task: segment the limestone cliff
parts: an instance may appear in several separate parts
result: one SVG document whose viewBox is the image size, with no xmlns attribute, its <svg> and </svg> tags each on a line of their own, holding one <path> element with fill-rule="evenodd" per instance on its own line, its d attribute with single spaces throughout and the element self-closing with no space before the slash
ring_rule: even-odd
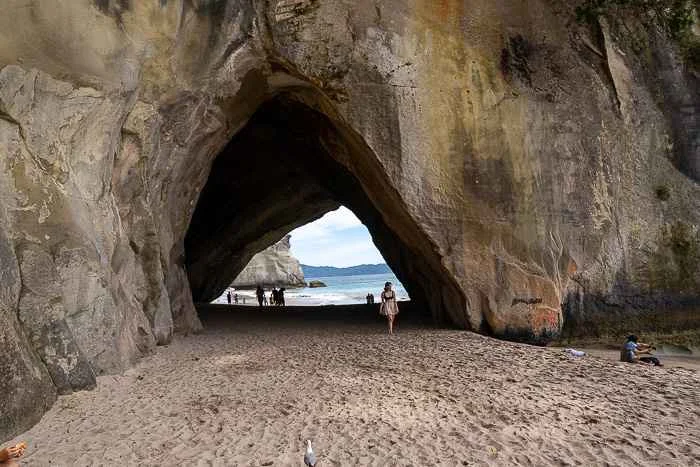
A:
<svg viewBox="0 0 700 467">
<path fill-rule="evenodd" d="M 652 22 L 629 18 L 621 28 L 603 18 L 588 26 L 575 22 L 574 0 L 172 0 L 150 1 L 84 0 L 5 0 L 0 9 L 0 358 L 0 441 L 36 421 L 58 393 L 94 386 L 96 374 L 123 370 L 155 345 L 167 343 L 175 330 L 194 331 L 201 327 L 192 302 L 209 300 L 225 289 L 254 255 L 293 229 L 344 203 L 369 227 L 387 262 L 416 302 L 437 321 L 493 335 L 539 341 L 558 335 L 563 324 L 577 333 L 591 331 L 590 323 L 642 330 L 699 329 L 700 277 L 699 95 L 698 76 L 682 62 L 675 43 Z"/>
<path fill-rule="evenodd" d="M 255 288 L 258 284 L 267 287 L 305 287 L 304 275 L 299 262 L 290 252 L 290 235 L 286 235 L 283 239 L 261 252 L 257 253 L 235 279 L 231 286 L 241 288 Z"/>
</svg>

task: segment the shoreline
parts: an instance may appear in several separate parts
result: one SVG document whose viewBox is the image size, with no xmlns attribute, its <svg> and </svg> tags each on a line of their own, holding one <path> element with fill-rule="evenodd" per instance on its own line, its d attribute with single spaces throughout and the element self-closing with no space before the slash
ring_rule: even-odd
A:
<svg viewBox="0 0 700 467">
<path fill-rule="evenodd" d="M 392 282 L 398 299 L 407 302 L 410 298 L 407 291 L 393 273 L 385 274 L 366 274 L 335 276 L 310 276 L 305 278 L 308 282 L 321 281 L 325 287 L 301 287 L 285 286 L 285 300 L 287 305 L 298 306 L 340 305 L 364 305 L 368 294 L 373 294 L 377 304 L 385 282 Z M 257 298 L 255 294 L 256 287 L 236 287 L 232 286 L 223 291 L 221 295 L 210 303 L 217 304 L 228 304 L 226 295 L 229 291 L 233 296 L 238 295 L 239 299 L 238 305 L 244 305 L 257 304 Z M 269 298 L 273 285 L 263 285 L 266 297 Z M 231 304 L 237 304 L 233 300 Z M 242 303 L 245 298 L 246 303 Z"/>
<path fill-rule="evenodd" d="M 363 306 L 367 304 L 360 299 L 353 299 L 349 297 L 345 299 L 341 298 L 340 299 L 330 300 L 326 297 L 316 297 L 307 294 L 299 295 L 300 291 L 308 290 L 310 288 L 301 288 L 297 289 L 285 289 L 285 298 L 286 306 L 303 307 L 336 306 Z M 239 301 L 237 304 L 232 301 L 231 306 L 258 307 L 257 298 L 255 294 L 255 290 L 243 290 L 237 289 L 231 292 L 232 296 L 238 293 Z M 205 305 L 222 305 L 229 306 L 226 300 L 226 292 L 215 300 Z M 407 303 L 411 301 L 407 297 L 397 300 L 400 303 Z M 318 293 L 323 293 L 323 288 L 313 288 Z M 266 289 L 266 295 L 269 301 L 270 289 Z M 380 302 L 376 301 L 373 305 L 379 306 Z M 245 297 L 245 303 L 242 302 Z M 374 299 L 377 300 L 376 294 Z"/>
</svg>

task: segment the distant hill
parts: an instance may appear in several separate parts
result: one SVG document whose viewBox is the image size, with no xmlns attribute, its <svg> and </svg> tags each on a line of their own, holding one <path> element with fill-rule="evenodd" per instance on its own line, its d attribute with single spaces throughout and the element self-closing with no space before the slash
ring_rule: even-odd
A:
<svg viewBox="0 0 700 467">
<path fill-rule="evenodd" d="M 385 264 L 366 264 L 342 268 L 327 266 L 311 266 L 302 264 L 301 267 L 305 277 L 323 277 L 342 276 L 357 275 L 380 274 L 392 273 L 391 269 Z"/>
</svg>

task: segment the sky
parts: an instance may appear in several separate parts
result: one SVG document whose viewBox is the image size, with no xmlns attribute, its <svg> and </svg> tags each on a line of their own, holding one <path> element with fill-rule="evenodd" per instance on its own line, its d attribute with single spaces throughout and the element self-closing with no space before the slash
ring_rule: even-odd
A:
<svg viewBox="0 0 700 467">
<path fill-rule="evenodd" d="M 314 266 L 326 266 L 345 267 L 363 264 L 373 264 L 386 263 L 375 246 L 367 229 L 351 211 L 341 206 L 338 210 L 327 213 L 322 218 L 298 228 L 291 232 L 291 253 L 303 264 Z"/>
</svg>

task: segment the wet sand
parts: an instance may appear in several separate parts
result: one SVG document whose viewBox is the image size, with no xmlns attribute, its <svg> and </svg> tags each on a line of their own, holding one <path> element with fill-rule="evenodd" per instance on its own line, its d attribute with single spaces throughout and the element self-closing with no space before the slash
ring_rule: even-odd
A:
<svg viewBox="0 0 700 467">
<path fill-rule="evenodd" d="M 322 466 L 455 465 L 698 465 L 700 461 L 700 376 L 696 370 L 670 367 L 658 368 L 626 364 L 599 357 L 570 358 L 561 350 L 503 342 L 461 331 L 432 329 L 401 320 L 396 336 L 386 336 L 384 323 L 367 307 L 325 307 L 319 310 L 270 312 L 222 306 L 209 308 L 203 317 L 207 329 L 202 334 L 177 338 L 121 375 L 99 377 L 98 389 L 61 397 L 36 427 L 16 439 L 29 442 L 23 465 L 273 465 L 286 466 L 301 465 L 305 439 L 312 439 Z"/>
</svg>

